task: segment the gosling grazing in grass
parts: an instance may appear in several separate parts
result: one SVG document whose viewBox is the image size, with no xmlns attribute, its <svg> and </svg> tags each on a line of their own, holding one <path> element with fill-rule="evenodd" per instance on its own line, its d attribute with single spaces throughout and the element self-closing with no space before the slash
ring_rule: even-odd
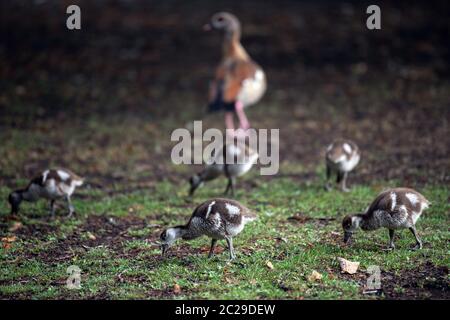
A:
<svg viewBox="0 0 450 320">
<path fill-rule="evenodd" d="M 69 212 L 67 217 L 71 217 L 75 210 L 71 202 L 71 196 L 77 187 L 81 186 L 83 183 L 83 179 L 74 173 L 66 169 L 50 169 L 45 171 L 30 181 L 26 188 L 17 190 L 10 193 L 8 200 L 11 206 L 11 214 L 18 214 L 20 203 L 24 201 L 34 202 L 42 198 L 50 200 L 50 213 L 53 218 L 55 212 L 55 201 L 59 199 L 65 199 L 67 203 Z"/>
<path fill-rule="evenodd" d="M 326 156 L 326 189 L 331 191 L 331 185 L 329 181 L 333 173 L 336 173 L 337 179 L 337 183 L 340 184 L 341 190 L 348 193 L 349 189 L 346 185 L 348 174 L 351 171 L 356 167 L 360 160 L 360 152 L 358 146 L 352 140 L 337 139 L 332 144 L 327 147 Z"/>
<path fill-rule="evenodd" d="M 234 114 L 236 114 L 240 123 L 239 128 L 245 130 L 249 128 L 250 124 L 243 109 L 257 103 L 262 97 L 266 90 L 266 77 L 262 68 L 253 61 L 240 42 L 241 34 L 241 26 L 239 21 L 236 16 L 226 12 L 220 12 L 213 15 L 209 23 L 204 26 L 204 30 L 217 30 L 222 31 L 224 35 L 223 44 L 223 57 L 215 72 L 215 77 L 210 86 L 209 99 L 209 110 L 214 111 L 225 110 L 225 124 L 227 129 L 234 130 Z"/>
<path fill-rule="evenodd" d="M 208 257 L 212 256 L 214 252 L 214 248 L 218 239 L 225 239 L 228 245 L 231 260 L 236 258 L 233 245 L 233 237 L 240 233 L 247 223 L 256 219 L 256 215 L 243 205 L 236 201 L 228 199 L 216 198 L 207 201 L 198 206 L 194 211 L 189 221 L 186 225 L 178 226 L 169 228 L 163 231 L 160 236 L 162 255 L 166 253 L 168 248 L 178 239 L 190 240 L 205 235 L 212 238 L 211 246 Z"/>
<path fill-rule="evenodd" d="M 234 196 L 235 182 L 236 178 L 245 174 L 250 170 L 258 158 L 258 153 L 243 143 L 228 143 L 217 152 L 207 163 L 204 168 L 200 173 L 196 174 L 190 178 L 190 188 L 189 195 L 192 196 L 198 187 L 200 187 L 204 182 L 214 180 L 223 174 L 229 180 L 225 192 L 226 196 L 230 191 L 232 196 Z"/>
<path fill-rule="evenodd" d="M 384 227 L 389 229 L 389 249 L 394 249 L 394 230 L 400 229 L 409 228 L 416 240 L 416 246 L 412 249 L 422 249 L 422 242 L 417 233 L 415 225 L 421 215 L 423 210 L 428 208 L 430 203 L 425 197 L 415 190 L 406 188 L 396 188 L 386 190 L 379 194 L 365 212 L 361 214 L 348 215 L 343 220 L 342 224 L 344 231 L 344 242 L 348 243 L 356 229 L 360 227 L 364 231 L 374 230 L 379 228 Z"/>
</svg>

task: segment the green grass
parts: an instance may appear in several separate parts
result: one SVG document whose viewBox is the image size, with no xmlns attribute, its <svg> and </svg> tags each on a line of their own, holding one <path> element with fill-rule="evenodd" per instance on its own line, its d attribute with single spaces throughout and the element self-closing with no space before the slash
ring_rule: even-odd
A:
<svg viewBox="0 0 450 320">
<path fill-rule="evenodd" d="M 48 218 L 45 203 L 24 204 L 20 218 L 26 230 L 42 226 L 48 231 L 37 232 L 36 236 L 18 232 L 18 238 L 9 248 L 0 248 L 0 294 L 3 298 L 64 299 L 110 298 L 121 299 L 173 298 L 178 299 L 291 299 L 296 298 L 319 299 L 356 299 L 372 298 L 362 294 L 362 283 L 367 276 L 365 272 L 369 265 L 379 265 L 382 271 L 398 274 L 417 268 L 427 262 L 439 266 L 449 266 L 448 242 L 449 206 L 448 201 L 449 187 L 430 184 L 420 190 L 433 204 L 417 223 L 418 230 L 424 242 L 424 249 L 420 251 L 408 250 L 414 239 L 407 229 L 397 233 L 397 249 L 392 252 L 383 251 L 388 239 L 388 231 L 382 229 L 369 233 L 358 232 L 351 248 L 342 246 L 341 220 L 345 214 L 363 210 L 382 187 L 393 186 L 393 182 L 385 185 L 379 181 L 369 186 L 354 186 L 352 192 L 344 194 L 337 191 L 324 192 L 319 182 L 303 185 L 289 178 L 262 179 L 258 186 L 250 190 L 239 189 L 236 198 L 259 213 L 259 219 L 246 227 L 234 240 L 238 258 L 235 262 L 229 263 L 227 249 L 210 259 L 205 256 L 209 241 L 206 237 L 189 242 L 177 242 L 167 259 L 161 259 L 159 249 L 154 243 L 163 227 L 186 222 L 196 204 L 222 193 L 224 181 L 216 181 L 199 190 L 193 203 L 185 201 L 186 187 L 162 181 L 152 189 L 108 196 L 96 190 L 79 190 L 84 197 L 94 194 L 96 200 L 74 198 L 78 218 L 70 220 L 63 217 L 63 208 L 55 221 Z M 115 218 L 119 225 L 131 218 L 143 221 L 144 225 L 130 225 L 121 232 L 116 243 L 103 236 L 104 230 L 101 225 L 91 232 L 100 241 L 90 246 L 88 231 L 89 216 L 105 216 Z M 82 269 L 80 290 L 68 290 L 65 285 L 68 275 L 65 270 L 71 265 L 77 265 Z M 345 277 L 340 274 L 337 257 L 361 262 L 359 274 Z M 336 218 L 325 225 L 312 220 L 302 224 L 287 219 L 297 213 L 301 213 L 313 218 Z M 314 269 L 324 276 L 317 282 L 308 281 L 308 277 Z M 4 199 L 10 190 L 1 187 L 0 198 Z M 8 212 L 7 204 L 1 201 L 0 212 Z M 175 283 L 181 287 L 181 293 L 173 293 Z M 272 270 L 265 264 L 269 261 L 274 265 Z M 6 231 L 3 236 L 13 235 Z"/>
</svg>

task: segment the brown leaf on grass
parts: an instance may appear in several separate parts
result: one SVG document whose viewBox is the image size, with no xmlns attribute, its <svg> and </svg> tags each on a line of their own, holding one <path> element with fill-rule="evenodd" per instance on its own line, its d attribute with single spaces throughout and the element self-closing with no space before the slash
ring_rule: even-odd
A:
<svg viewBox="0 0 450 320">
<path fill-rule="evenodd" d="M 88 231 L 87 234 L 88 238 L 91 240 L 96 240 L 97 239 L 95 235 Z"/>
<path fill-rule="evenodd" d="M 308 277 L 308 281 L 313 282 L 321 280 L 323 277 L 324 276 L 315 270 L 313 270 L 311 274 Z"/>
<path fill-rule="evenodd" d="M 270 270 L 273 270 L 274 268 L 273 264 L 269 261 L 268 262 L 267 260 L 266 265 Z"/>
<path fill-rule="evenodd" d="M 181 288 L 179 284 L 175 284 L 173 287 L 173 293 L 176 294 L 180 294 L 181 292 Z"/>
<path fill-rule="evenodd" d="M 355 274 L 359 268 L 360 262 L 353 262 L 340 257 L 336 258 L 339 262 L 341 270 L 342 273 Z"/>
<path fill-rule="evenodd" d="M 10 249 L 11 248 L 11 244 L 7 242 L 4 242 L 2 246 L 4 249 Z"/>
<path fill-rule="evenodd" d="M 223 253 L 225 249 L 223 248 L 225 247 L 220 246 L 216 246 L 214 249 L 214 254 L 219 254 Z M 210 246 L 202 246 L 200 249 L 201 252 L 204 253 L 209 253 L 210 249 Z"/>
<path fill-rule="evenodd" d="M 7 243 L 11 243 L 16 241 L 17 239 L 17 237 L 15 236 L 11 236 L 7 237 L 3 237 L 1 240 L 2 242 Z"/>
<path fill-rule="evenodd" d="M 18 230 L 23 227 L 23 224 L 20 222 L 17 221 L 15 222 L 10 226 L 8 230 L 11 232 L 14 232 Z"/>
</svg>

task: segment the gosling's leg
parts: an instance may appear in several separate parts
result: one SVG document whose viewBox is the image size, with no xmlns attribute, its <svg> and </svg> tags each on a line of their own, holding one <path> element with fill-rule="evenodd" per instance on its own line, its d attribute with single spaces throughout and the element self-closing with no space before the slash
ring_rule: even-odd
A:
<svg viewBox="0 0 450 320">
<path fill-rule="evenodd" d="M 231 184 L 231 194 L 234 198 L 235 192 L 234 193 L 235 188 L 235 178 L 230 177 L 232 178 L 230 178 Z"/>
<path fill-rule="evenodd" d="M 394 231 L 393 229 L 389 229 L 389 243 L 388 250 L 391 250 L 395 249 L 394 238 Z"/>
<path fill-rule="evenodd" d="M 53 219 L 55 216 L 55 200 L 50 200 L 50 214 Z"/>
<path fill-rule="evenodd" d="M 230 254 L 230 260 L 234 260 L 236 258 L 234 250 L 233 245 L 232 237 L 228 237 L 224 238 L 226 239 L 228 246 Z"/>
<path fill-rule="evenodd" d="M 226 189 L 224 193 L 224 195 L 228 195 L 229 192 L 231 188 L 232 184 L 231 178 L 229 177 L 228 176 L 228 181 Z"/>
<path fill-rule="evenodd" d="M 341 190 L 344 192 L 349 192 L 350 190 L 351 189 L 347 188 L 346 183 L 348 175 L 348 172 L 344 172 L 343 174 L 342 172 L 342 179 Z"/>
<path fill-rule="evenodd" d="M 211 244 L 210 250 L 208 256 L 208 258 L 211 258 L 214 254 L 214 249 L 216 245 L 217 241 L 217 239 L 212 239 Z"/>
<path fill-rule="evenodd" d="M 72 204 L 70 196 L 68 196 L 70 195 L 66 196 L 67 205 L 68 205 L 69 212 L 67 216 L 68 218 L 72 217 L 72 216 L 75 211 L 73 204 Z"/>
<path fill-rule="evenodd" d="M 422 249 L 423 245 L 422 242 L 418 236 L 415 226 L 412 227 L 408 229 L 410 229 L 410 230 L 413 234 L 416 240 L 416 244 L 413 248 L 413 250 Z"/>
<path fill-rule="evenodd" d="M 325 188 L 327 191 L 331 191 L 332 188 L 330 183 L 329 181 L 331 177 L 331 169 L 327 164 L 326 169 L 326 181 Z"/>
</svg>

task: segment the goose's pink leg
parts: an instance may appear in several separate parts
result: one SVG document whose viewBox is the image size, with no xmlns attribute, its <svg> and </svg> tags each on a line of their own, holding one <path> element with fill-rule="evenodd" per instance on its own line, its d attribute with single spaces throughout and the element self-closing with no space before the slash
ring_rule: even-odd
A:
<svg viewBox="0 0 450 320">
<path fill-rule="evenodd" d="M 237 116 L 238 116 L 240 123 L 240 128 L 244 130 L 247 130 L 249 127 L 250 129 L 250 124 L 248 120 L 244 111 L 244 106 L 242 102 L 238 101 L 237 100 L 235 107 Z"/>
<path fill-rule="evenodd" d="M 233 112 L 225 112 L 225 124 L 227 131 L 228 132 L 233 134 L 234 136 L 234 116 Z"/>
</svg>

